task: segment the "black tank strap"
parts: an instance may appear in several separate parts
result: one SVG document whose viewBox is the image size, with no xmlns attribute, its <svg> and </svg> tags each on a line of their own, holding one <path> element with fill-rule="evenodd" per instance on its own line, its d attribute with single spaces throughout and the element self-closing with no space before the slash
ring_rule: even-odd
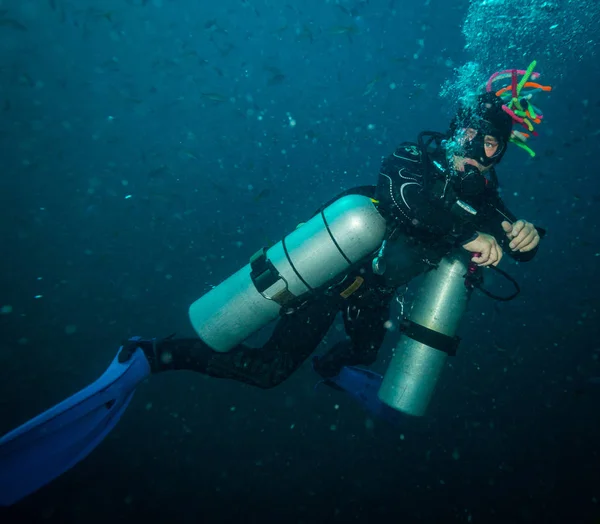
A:
<svg viewBox="0 0 600 524">
<path fill-rule="evenodd" d="M 460 337 L 456 336 L 452 337 L 443 334 L 416 323 L 408 319 L 404 319 L 401 324 L 401 331 L 407 336 L 416 341 L 438 350 L 446 353 L 450 356 L 455 356 L 460 342 Z"/>
<path fill-rule="evenodd" d="M 266 256 L 267 248 L 264 247 L 259 250 L 251 257 L 250 262 L 251 270 L 250 277 L 256 288 L 263 296 L 276 302 L 282 306 L 286 306 L 290 304 L 298 298 L 289 291 L 288 284 L 272 263 Z M 282 284 L 282 288 L 269 298 L 265 294 L 266 290 L 278 282 Z M 313 290 L 303 281 L 311 291 Z"/>
</svg>

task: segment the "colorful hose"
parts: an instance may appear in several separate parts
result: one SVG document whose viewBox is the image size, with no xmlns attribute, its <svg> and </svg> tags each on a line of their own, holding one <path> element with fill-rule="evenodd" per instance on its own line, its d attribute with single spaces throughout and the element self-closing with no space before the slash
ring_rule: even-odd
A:
<svg viewBox="0 0 600 524">
<path fill-rule="evenodd" d="M 521 125 L 534 136 L 539 135 L 534 129 L 533 124 L 540 124 L 544 116 L 540 109 L 531 102 L 533 95 L 540 92 L 548 92 L 553 89 L 549 86 L 544 86 L 534 81 L 540 77 L 540 73 L 533 71 L 537 63 L 535 59 L 526 70 L 513 69 L 500 71 L 493 74 L 489 79 L 486 86 L 487 92 L 493 92 L 504 101 L 503 110 L 512 117 L 513 121 Z M 531 134 L 513 130 L 511 136 L 510 141 L 526 151 L 534 158 L 535 152 L 525 143 Z M 510 84 L 498 89 L 494 89 L 494 83 L 503 80 L 509 80 Z"/>
</svg>

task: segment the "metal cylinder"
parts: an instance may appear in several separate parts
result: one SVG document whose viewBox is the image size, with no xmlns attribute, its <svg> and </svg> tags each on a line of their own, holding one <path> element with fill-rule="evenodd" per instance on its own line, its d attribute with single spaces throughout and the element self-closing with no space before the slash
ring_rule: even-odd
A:
<svg viewBox="0 0 600 524">
<path fill-rule="evenodd" d="M 447 353 L 403 334 L 395 348 L 378 394 L 380 400 L 391 407 L 408 415 L 423 416 L 427 409 L 448 355 Z M 437 267 L 426 274 L 423 283 L 407 320 L 448 337 L 454 337 L 467 306 L 470 291 L 465 284 L 468 262 L 467 252 L 458 251 L 443 258 Z"/>
<path fill-rule="evenodd" d="M 259 290 L 251 275 L 252 267 L 248 264 L 192 304 L 189 309 L 189 318 L 199 337 L 215 351 L 227 352 L 277 317 L 282 307 L 279 297 L 283 296 L 301 298 L 309 292 L 327 284 L 336 277 L 341 275 L 353 265 L 378 249 L 382 242 L 386 231 L 385 221 L 368 197 L 357 195 L 349 195 L 337 200 L 269 249 L 266 253 L 266 259 L 272 266 L 267 279 L 270 287 Z"/>
</svg>

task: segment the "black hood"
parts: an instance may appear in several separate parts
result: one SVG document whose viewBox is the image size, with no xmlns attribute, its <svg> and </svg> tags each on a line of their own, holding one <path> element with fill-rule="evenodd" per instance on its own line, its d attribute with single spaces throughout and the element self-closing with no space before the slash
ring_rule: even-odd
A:
<svg viewBox="0 0 600 524">
<path fill-rule="evenodd" d="M 464 128 L 472 128 L 478 131 L 479 138 L 475 144 L 477 148 L 477 160 L 484 160 L 483 165 L 496 164 L 500 162 L 506 151 L 512 132 L 513 120 L 510 115 L 502 109 L 503 101 L 492 92 L 489 92 L 478 96 L 473 104 L 461 106 L 450 124 L 449 136 L 454 137 L 457 131 Z M 483 146 L 483 138 L 486 134 L 496 138 L 499 142 L 500 149 L 498 154 L 494 157 L 493 161 L 486 161 Z"/>
</svg>

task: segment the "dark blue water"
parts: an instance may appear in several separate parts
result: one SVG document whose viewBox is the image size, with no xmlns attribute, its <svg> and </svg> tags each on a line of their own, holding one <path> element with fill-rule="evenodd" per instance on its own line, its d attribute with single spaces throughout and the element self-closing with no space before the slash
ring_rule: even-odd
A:
<svg viewBox="0 0 600 524">
<path fill-rule="evenodd" d="M 454 105 L 438 95 L 441 85 L 471 59 L 461 32 L 468 2 L 223 0 L 215 3 L 186 0 L 13 0 L 0 2 L 0 308 L 0 432 L 5 432 L 89 383 L 110 363 L 121 341 L 131 336 L 194 335 L 186 317 L 189 304 L 247 262 L 256 249 L 282 237 L 338 192 L 356 185 L 376 183 L 381 158 L 423 129 L 446 130 Z M 6 522 L 356 522 L 591 523 L 600 518 L 600 341 L 598 304 L 600 252 L 598 158 L 600 151 L 600 63 L 592 29 L 589 44 L 572 49 L 565 35 L 564 56 L 518 56 L 518 63 L 504 63 L 502 34 L 494 39 L 485 69 L 524 68 L 535 58 L 553 92 L 539 100 L 546 119 L 532 145 L 538 154 L 533 160 L 516 148 L 509 151 L 498 170 L 505 200 L 517 215 L 549 230 L 534 261 L 520 266 L 504 259 L 502 267 L 521 282 L 522 292 L 516 301 L 499 305 L 475 295 L 461 329 L 461 348 L 446 370 L 427 417 L 408 421 L 400 431 L 372 418 L 340 392 L 313 387 L 318 378 L 308 364 L 275 390 L 264 391 L 187 372 L 158 375 L 141 386 L 119 426 L 87 460 L 7 513 Z M 374 369 L 384 372 L 395 338 L 391 334 Z M 596 27 L 593 11 L 577 20 L 586 28 Z"/>
</svg>

